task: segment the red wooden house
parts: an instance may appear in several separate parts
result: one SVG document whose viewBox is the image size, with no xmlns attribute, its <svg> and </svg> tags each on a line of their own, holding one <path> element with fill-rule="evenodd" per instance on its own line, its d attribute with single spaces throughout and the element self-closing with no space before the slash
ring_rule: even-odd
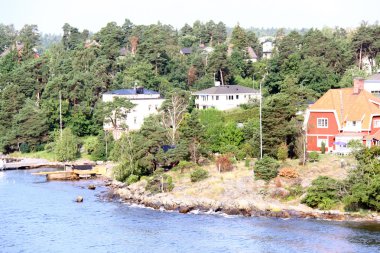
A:
<svg viewBox="0 0 380 253">
<path fill-rule="evenodd" d="M 351 140 L 359 140 L 368 147 L 380 144 L 380 99 L 364 89 L 364 79 L 354 79 L 354 88 L 331 89 L 307 109 L 305 119 L 305 126 L 307 145 L 307 151 L 319 151 L 323 141 L 327 151 L 333 151 L 341 153 L 350 152 L 346 144 Z"/>
</svg>

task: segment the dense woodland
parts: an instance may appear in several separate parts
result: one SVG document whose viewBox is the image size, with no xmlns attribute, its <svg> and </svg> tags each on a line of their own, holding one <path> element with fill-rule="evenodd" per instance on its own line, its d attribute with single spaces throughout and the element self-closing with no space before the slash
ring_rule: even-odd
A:
<svg viewBox="0 0 380 253">
<path fill-rule="evenodd" d="M 258 88 L 262 81 L 264 98 L 263 103 L 263 130 L 264 154 L 277 158 L 280 152 L 291 158 L 299 157 L 302 152 L 302 118 L 295 114 L 331 88 L 350 87 L 354 76 L 366 76 L 362 62 L 365 57 L 375 70 L 380 60 L 380 25 L 363 23 L 354 30 L 345 30 L 341 28 L 305 29 L 299 31 L 286 29 L 244 29 L 238 25 L 231 29 L 221 22 L 209 21 L 205 23 L 198 21 L 191 25 L 186 24 L 179 30 L 165 24 L 137 25 L 126 19 L 122 26 L 112 21 L 95 33 L 85 30 L 81 31 L 67 23 L 63 25 L 63 36 L 47 35 L 41 36 L 36 25 L 25 25 L 19 32 L 11 25 L 0 24 L 0 150 L 5 153 L 19 150 L 25 152 L 45 150 L 51 151 L 72 143 L 77 147 L 72 154 L 60 156 L 60 160 L 70 160 L 79 153 L 86 153 L 96 160 L 112 159 L 121 162 L 123 168 L 120 177 L 127 178 L 131 175 L 142 175 L 152 173 L 159 165 L 167 165 L 180 160 L 199 162 L 215 153 L 232 154 L 236 159 L 259 156 L 259 129 L 257 100 L 227 113 L 213 110 L 198 111 L 193 109 L 190 92 L 213 86 L 215 79 L 227 84 L 238 84 Z M 137 84 L 160 92 L 167 100 L 158 116 L 148 118 L 141 130 L 124 136 L 121 140 L 114 142 L 110 134 L 104 133 L 102 129 L 103 121 L 116 105 L 106 105 L 101 102 L 102 93 L 113 89 L 130 88 Z M 262 46 L 257 36 L 273 35 L 274 49 L 271 59 L 262 59 Z M 62 97 L 63 139 L 59 135 L 59 100 L 60 92 Z M 256 62 L 247 61 L 247 47 L 252 47 L 260 59 Z M 170 115 L 170 108 L 179 103 L 184 109 L 177 115 Z M 192 53 L 188 55 L 179 54 L 182 47 L 192 47 Z M 161 148 L 166 145 L 177 147 L 166 151 Z M 168 124 L 170 117 L 176 118 L 175 124 Z M 203 49 L 208 47 L 215 49 L 210 52 Z"/>
</svg>

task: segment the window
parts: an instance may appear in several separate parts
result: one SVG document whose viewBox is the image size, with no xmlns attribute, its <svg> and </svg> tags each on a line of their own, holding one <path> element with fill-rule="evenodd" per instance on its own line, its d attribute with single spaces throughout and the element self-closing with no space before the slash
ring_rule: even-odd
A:
<svg viewBox="0 0 380 253">
<path fill-rule="evenodd" d="M 328 119 L 326 118 L 317 118 L 317 128 L 328 128 Z"/>
<path fill-rule="evenodd" d="M 228 99 L 226 100 L 233 100 L 234 98 L 234 96 L 233 95 L 229 95 L 225 97 Z"/>
<path fill-rule="evenodd" d="M 158 105 L 155 105 L 155 110 L 159 109 L 158 108 Z"/>
<path fill-rule="evenodd" d="M 352 126 L 355 127 L 356 125 L 356 121 L 352 121 Z"/>
<path fill-rule="evenodd" d="M 380 120 L 374 120 L 373 127 L 376 128 L 380 128 Z"/>
<path fill-rule="evenodd" d="M 151 105 L 148 105 L 148 110 L 150 111 L 152 107 Z"/>
<path fill-rule="evenodd" d="M 326 143 L 325 144 L 325 147 L 329 146 L 327 144 L 327 139 L 318 138 L 317 141 L 317 147 L 321 147 L 322 146 L 322 142 Z"/>
<path fill-rule="evenodd" d="M 134 117 L 134 124 L 138 123 L 137 122 L 137 117 Z"/>
<path fill-rule="evenodd" d="M 219 96 L 214 97 L 217 99 L 215 100 L 219 100 Z"/>
<path fill-rule="evenodd" d="M 236 99 L 238 100 L 239 99 L 239 95 L 236 95 Z"/>
</svg>

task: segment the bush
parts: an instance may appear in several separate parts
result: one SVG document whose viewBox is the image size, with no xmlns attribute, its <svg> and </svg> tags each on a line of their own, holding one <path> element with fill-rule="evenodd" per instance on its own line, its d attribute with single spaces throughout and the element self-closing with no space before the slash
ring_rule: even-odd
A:
<svg viewBox="0 0 380 253">
<path fill-rule="evenodd" d="M 130 174 L 126 181 L 127 184 L 129 185 L 135 183 L 139 181 L 139 176 L 135 175 L 132 174 L 131 176 Z"/>
<path fill-rule="evenodd" d="M 280 177 L 289 178 L 298 178 L 299 176 L 297 172 L 294 168 L 285 167 L 280 169 L 278 174 Z"/>
<path fill-rule="evenodd" d="M 196 182 L 201 181 L 207 178 L 208 176 L 208 171 L 205 170 L 201 168 L 199 168 L 195 170 L 191 173 L 190 178 L 191 178 L 191 182 Z"/>
<path fill-rule="evenodd" d="M 351 191 L 350 194 L 344 197 L 343 201 L 347 210 L 355 211 L 360 208 L 369 209 L 376 211 L 380 211 L 380 175 L 376 175 L 371 178 L 367 178 L 367 182 L 359 182 L 355 184 L 351 187 Z"/>
<path fill-rule="evenodd" d="M 196 164 L 192 162 L 184 161 L 183 160 L 179 162 L 178 165 L 177 165 L 171 170 L 175 171 L 179 170 L 178 169 L 183 173 L 185 169 L 189 169 L 196 166 Z"/>
<path fill-rule="evenodd" d="M 322 141 L 321 146 L 320 150 L 321 148 L 321 153 L 324 154 L 325 154 L 326 150 L 326 146 L 325 142 L 323 142 Z"/>
<path fill-rule="evenodd" d="M 48 152 L 53 152 L 54 150 L 54 144 L 56 143 L 53 142 L 49 142 L 51 143 L 47 143 L 44 147 L 44 150 Z"/>
<path fill-rule="evenodd" d="M 307 189 L 307 193 L 306 197 L 301 201 L 310 207 L 314 208 L 318 208 L 323 210 L 330 209 L 339 201 L 338 191 L 339 187 L 339 183 L 337 180 L 330 178 L 326 176 L 319 176 L 317 179 L 313 180 L 311 186 Z"/>
<path fill-rule="evenodd" d="M 148 179 L 146 187 L 146 191 L 147 190 L 154 194 L 162 192 L 169 192 L 173 190 L 174 186 L 173 182 L 172 177 L 164 173 L 157 173 L 152 176 L 152 177 Z"/>
<path fill-rule="evenodd" d="M 299 184 L 294 184 L 296 185 L 293 185 L 287 188 L 287 189 L 289 192 L 289 197 L 296 197 L 301 196 L 304 192 L 304 191 L 303 187 Z"/>
<path fill-rule="evenodd" d="M 221 172 L 232 171 L 233 167 L 232 162 L 229 156 L 227 155 L 220 155 L 216 160 L 216 164 L 219 172 Z"/>
<path fill-rule="evenodd" d="M 308 155 L 309 161 L 315 162 L 313 161 L 319 161 L 319 156 L 318 152 L 314 151 L 310 152 Z"/>
<path fill-rule="evenodd" d="M 282 161 L 285 161 L 288 157 L 288 148 L 286 144 L 284 143 L 282 143 L 279 147 L 277 153 L 277 158 Z"/>
<path fill-rule="evenodd" d="M 21 153 L 29 153 L 30 151 L 29 145 L 26 143 L 22 143 L 19 148 Z"/>
<path fill-rule="evenodd" d="M 84 139 L 84 142 L 83 146 L 86 153 L 86 154 L 91 155 L 94 151 L 96 148 L 98 144 L 98 140 L 96 136 L 88 136 L 88 137 Z"/>
<path fill-rule="evenodd" d="M 262 159 L 257 161 L 255 164 L 254 170 L 256 179 L 261 179 L 267 181 L 268 181 L 277 176 L 280 165 L 277 160 L 273 158 L 266 155 L 262 158 Z"/>
</svg>

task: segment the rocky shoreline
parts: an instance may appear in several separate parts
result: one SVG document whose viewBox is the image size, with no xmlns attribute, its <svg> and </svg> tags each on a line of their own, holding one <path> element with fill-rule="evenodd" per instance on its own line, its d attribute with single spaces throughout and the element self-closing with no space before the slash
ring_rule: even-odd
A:
<svg viewBox="0 0 380 253">
<path fill-rule="evenodd" d="M 188 197 L 184 198 L 178 198 L 169 193 L 164 193 L 152 194 L 146 191 L 143 182 L 127 186 L 123 183 L 114 180 L 107 183 L 110 189 L 110 193 L 112 197 L 119 198 L 124 202 L 131 204 L 137 204 L 142 206 L 159 210 L 176 211 L 185 214 L 193 211 L 197 211 L 207 213 L 223 213 L 229 215 L 238 215 L 248 217 L 258 217 L 289 218 L 314 219 L 341 221 L 372 222 L 380 223 L 380 216 L 374 213 L 364 214 L 336 211 L 325 211 L 315 210 L 310 208 L 306 210 L 304 206 L 280 206 L 269 203 L 256 203 L 253 201 L 245 199 L 232 199 L 228 201 L 217 201 L 212 199 Z"/>
</svg>

